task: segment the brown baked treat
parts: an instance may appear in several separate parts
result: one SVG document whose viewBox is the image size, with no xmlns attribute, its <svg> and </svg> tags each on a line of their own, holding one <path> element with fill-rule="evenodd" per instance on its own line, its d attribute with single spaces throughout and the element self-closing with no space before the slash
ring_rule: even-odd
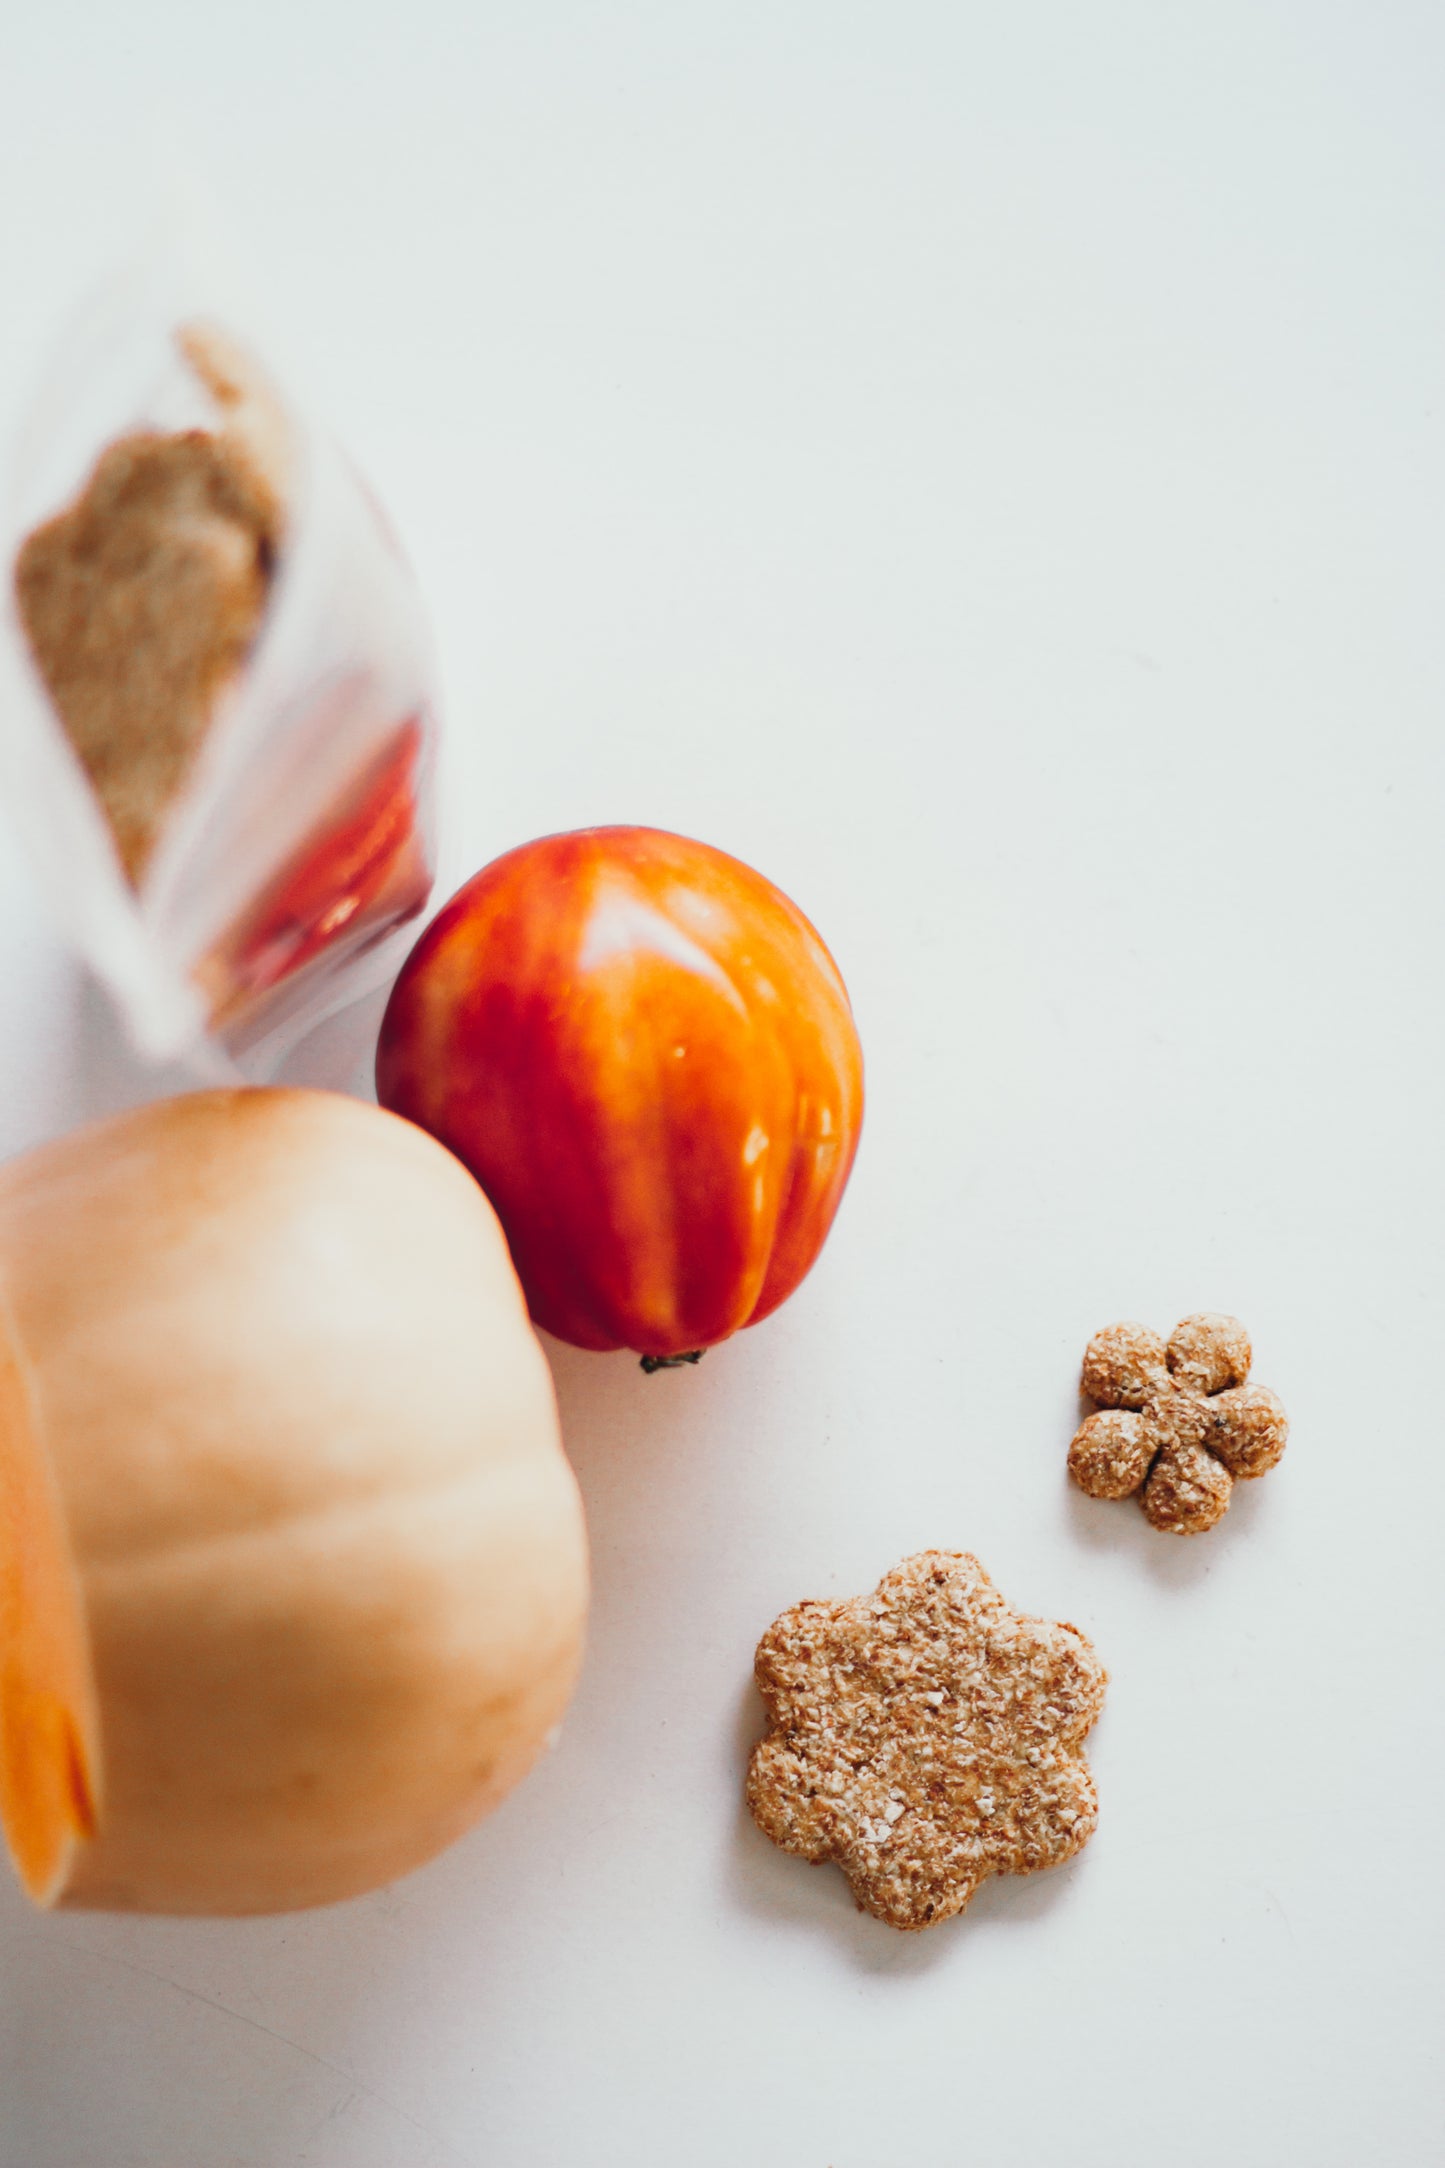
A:
<svg viewBox="0 0 1445 2168">
<path fill-rule="evenodd" d="M 184 325 L 177 335 L 177 346 L 222 413 L 221 440 L 235 455 L 241 458 L 270 493 L 278 510 L 288 495 L 291 460 L 289 430 L 276 390 L 247 349 L 219 326 L 205 321 Z"/>
<path fill-rule="evenodd" d="M 215 430 L 132 431 L 104 449 L 79 498 L 24 539 L 13 575 L 21 623 L 51 700 L 101 802 L 128 878 L 138 885 L 174 799 L 185 785 L 220 697 L 241 668 L 262 620 L 282 534 L 283 422 L 258 377 L 244 373 L 238 351 L 203 326 L 181 333 L 182 349 L 226 417 Z"/>
<path fill-rule="evenodd" d="M 1246 1384 L 1252 1358 L 1249 1336 L 1238 1320 L 1218 1313 L 1199 1313 L 1182 1320 L 1166 1345 L 1148 1327 L 1128 1321 L 1105 1328 L 1091 1340 L 1083 1363 L 1082 1388 L 1101 1410 L 1085 1419 L 1069 1446 L 1069 1470 L 1075 1482 L 1092 1497 L 1117 1498 L 1137 1493 L 1152 1525 L 1167 1532 L 1198 1533 L 1212 1527 L 1228 1508 L 1234 1480 L 1258 1477 L 1276 1464 L 1286 1445 L 1289 1424 L 1280 1401 L 1266 1388 Z"/>
<path fill-rule="evenodd" d="M 920 1929 L 961 1911 L 987 1876 L 1051 1868 L 1078 1852 L 1096 1827 L 1097 1800 L 1081 1744 L 1101 1709 L 1107 1676 L 1078 1628 L 1025 1616 L 1005 1603 L 974 1556 L 937 1551 L 914 1555 L 888 1573 L 870 1596 L 799 1603 L 774 1622 L 757 1647 L 755 1676 L 772 1727 L 751 1756 L 746 1801 L 759 1827 L 778 1845 L 815 1863 L 831 1860 L 842 1866 L 860 1908 L 900 1930 Z"/>
</svg>

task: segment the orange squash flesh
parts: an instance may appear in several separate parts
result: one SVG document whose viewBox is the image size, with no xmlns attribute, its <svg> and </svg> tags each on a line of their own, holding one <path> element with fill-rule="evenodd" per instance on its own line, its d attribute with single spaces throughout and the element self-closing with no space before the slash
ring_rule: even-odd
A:
<svg viewBox="0 0 1445 2168">
<path fill-rule="evenodd" d="M 75 1843 L 93 1837 L 96 1825 L 96 1774 L 94 1693 L 82 1610 L 58 1498 L 32 1418 L 25 1376 L 0 1318 L 0 1820 L 20 1877 L 33 1900 L 46 1905 L 64 1883 Z"/>
</svg>

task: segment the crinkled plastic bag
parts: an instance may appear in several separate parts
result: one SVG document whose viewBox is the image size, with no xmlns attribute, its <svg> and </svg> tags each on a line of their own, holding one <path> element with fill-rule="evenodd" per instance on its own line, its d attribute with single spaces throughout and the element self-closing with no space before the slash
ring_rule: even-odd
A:
<svg viewBox="0 0 1445 2168">
<path fill-rule="evenodd" d="M 109 292 L 68 335 L 16 440 L 0 531 L 6 570 L 0 638 L 0 772 L 14 824 L 73 943 L 112 993 L 139 1052 L 154 1060 L 182 1060 L 203 1077 L 266 1079 L 302 1034 L 394 973 L 434 877 L 435 666 L 420 597 L 382 512 L 337 445 L 284 395 L 233 326 L 196 298 L 178 267 L 149 268 Z M 182 654 L 171 676 L 193 689 L 207 680 L 184 651 L 195 626 L 239 578 L 263 583 L 256 627 L 220 688 L 143 863 L 128 869 L 93 765 L 115 754 L 104 744 L 111 654 L 135 677 L 135 629 Z M 245 563 L 248 529 L 228 525 L 195 492 L 224 498 L 234 473 L 214 446 L 245 443 L 259 502 L 274 485 L 280 527 Z M 191 490 L 168 529 L 143 504 L 165 486 Z M 140 704 L 147 730 L 165 731 L 167 697 Z M 68 698 L 91 734 L 85 758 L 62 711 Z M 166 483 L 166 466 L 198 461 L 203 478 Z"/>
</svg>

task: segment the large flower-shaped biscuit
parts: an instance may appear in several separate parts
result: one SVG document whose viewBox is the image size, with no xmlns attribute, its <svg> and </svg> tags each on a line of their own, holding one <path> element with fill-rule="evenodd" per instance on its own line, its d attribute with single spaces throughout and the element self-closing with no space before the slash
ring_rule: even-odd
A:
<svg viewBox="0 0 1445 2168">
<path fill-rule="evenodd" d="M 1204 1532 L 1226 1512 L 1235 1480 L 1259 1477 L 1273 1467 L 1284 1451 L 1289 1428 L 1282 1404 L 1268 1388 L 1246 1384 L 1252 1358 L 1249 1336 L 1238 1319 L 1218 1313 L 1198 1313 L 1177 1324 L 1167 1346 L 1149 1327 L 1130 1321 L 1105 1328 L 1090 1341 L 1083 1364 L 1082 1391 L 1100 1410 L 1086 1419 L 1071 1441 L 1068 1462 L 1073 1481 L 1095 1498 L 1117 1498 L 1139 1493 L 1145 1515 L 1157 1529 L 1178 1533 Z"/>
<path fill-rule="evenodd" d="M 1079 1850 L 1095 1829 L 1098 1803 L 1081 1746 L 1102 1705 L 1107 1676 L 1079 1629 L 1023 1615 L 1008 1605 L 972 1555 L 925 1551 L 888 1572 L 870 1596 L 800 1603 L 777 1618 L 757 1647 L 756 1678 L 772 1727 L 751 1756 L 747 1803 L 761 1830 L 780 1846 L 818 1864 L 831 1859 L 843 1868 L 860 1908 L 900 1929 L 919 1929 L 960 1912 L 987 1876 L 1053 1867 Z"/>
</svg>

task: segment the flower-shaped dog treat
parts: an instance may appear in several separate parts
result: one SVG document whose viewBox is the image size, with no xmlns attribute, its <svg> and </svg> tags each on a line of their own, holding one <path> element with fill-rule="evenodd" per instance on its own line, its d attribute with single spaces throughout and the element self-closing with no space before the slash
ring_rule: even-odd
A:
<svg viewBox="0 0 1445 2168">
<path fill-rule="evenodd" d="M 1022 1615 L 1005 1603 L 974 1556 L 926 1551 L 893 1568 L 870 1596 L 795 1605 L 770 1626 L 756 1650 L 756 1678 L 772 1727 L 751 1756 L 747 1802 L 758 1825 L 776 1844 L 815 1863 L 835 1860 L 844 1870 L 860 1908 L 899 1929 L 919 1929 L 960 1912 L 987 1876 L 1053 1867 L 1079 1850 L 1095 1829 L 1098 1803 L 1081 1746 L 1102 1705 L 1107 1675 L 1078 1629 Z"/>
<path fill-rule="evenodd" d="M 1139 1492 L 1145 1514 L 1157 1529 L 1180 1533 L 1202 1532 L 1215 1525 L 1227 1508 L 1235 1479 L 1263 1476 L 1282 1455 L 1289 1430 L 1284 1409 L 1271 1390 L 1246 1384 L 1251 1362 L 1251 1344 L 1242 1323 L 1228 1315 L 1202 1313 L 1183 1319 L 1166 1344 L 1146 1326 L 1129 1321 L 1105 1328 L 1090 1341 L 1083 1364 L 1082 1389 L 1101 1409 L 1087 1418 L 1070 1443 L 1068 1462 L 1073 1480 L 1092 1497 L 1117 1498 Z"/>
</svg>

